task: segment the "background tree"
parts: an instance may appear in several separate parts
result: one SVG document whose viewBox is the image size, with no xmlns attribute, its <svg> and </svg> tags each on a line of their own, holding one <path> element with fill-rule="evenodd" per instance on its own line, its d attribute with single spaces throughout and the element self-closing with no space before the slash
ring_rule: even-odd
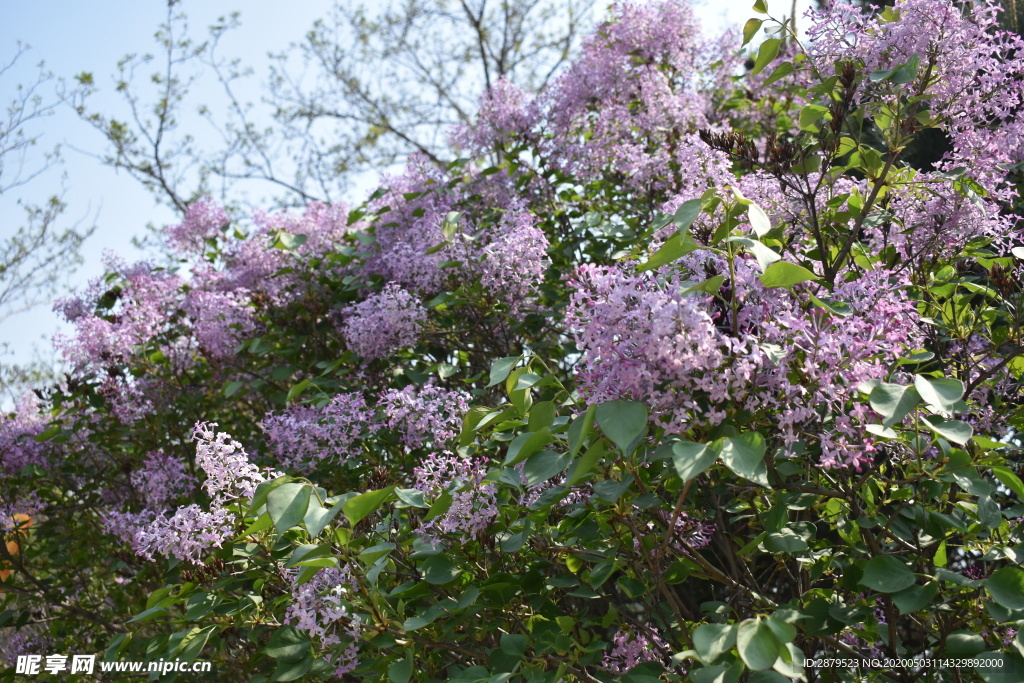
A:
<svg viewBox="0 0 1024 683">
<path fill-rule="evenodd" d="M 183 213 L 188 203 L 209 192 L 229 204 L 243 201 L 251 182 L 268 183 L 281 192 L 279 205 L 339 199 L 361 173 L 378 171 L 416 152 L 438 162 L 449 126 L 470 121 L 479 95 L 504 79 L 532 92 L 544 86 L 578 47 L 581 35 L 591 24 L 593 0 L 441 0 L 405 0 L 376 6 L 337 2 L 327 18 L 316 22 L 302 42 L 276 58 L 262 103 L 254 104 L 240 94 L 253 83 L 253 70 L 221 54 L 221 39 L 239 23 L 236 14 L 211 27 L 208 40 L 197 42 L 188 35 L 187 19 L 176 0 L 168 3 L 167 19 L 156 34 L 160 57 L 131 55 L 119 62 L 116 86 L 127 106 L 123 117 L 93 110 L 88 102 L 97 85 L 92 73 L 80 74 L 65 99 L 107 139 L 108 151 L 100 156 L 103 162 L 128 171 L 164 202 Z M 181 132 L 181 117 L 190 115 L 190 90 L 203 70 L 218 80 L 224 96 L 223 102 L 195 104 L 195 108 L 215 129 L 218 143 L 197 145 L 193 135 Z M 150 65 L 158 66 L 145 84 L 137 76 Z"/>
<path fill-rule="evenodd" d="M 0 230 L 0 321 L 46 303 L 66 284 L 68 276 L 81 261 L 80 246 L 95 228 L 78 225 L 61 227 L 65 206 L 57 194 L 39 204 L 19 200 L 14 204 L 25 211 L 25 223 L 18 227 L 13 225 L 17 212 L 13 210 Z M 60 104 L 54 96 L 47 97 L 44 90 L 52 84 L 52 78 L 40 63 L 34 82 L 28 85 L 14 84 L 4 88 L 13 93 L 0 119 L 0 195 L 6 202 L 13 192 L 20 191 L 59 162 L 59 148 L 49 151 L 41 161 L 33 164 L 30 152 L 40 144 L 39 124 Z M 37 362 L 20 367 L 0 363 L 0 393 L 12 400 L 32 383 L 48 374 L 45 363 Z M 0 83 L 11 80 L 16 66 L 26 58 L 28 47 L 20 47 L 15 55 L 0 68 Z M 0 344 L 0 354 L 7 353 L 8 343 Z"/>
</svg>

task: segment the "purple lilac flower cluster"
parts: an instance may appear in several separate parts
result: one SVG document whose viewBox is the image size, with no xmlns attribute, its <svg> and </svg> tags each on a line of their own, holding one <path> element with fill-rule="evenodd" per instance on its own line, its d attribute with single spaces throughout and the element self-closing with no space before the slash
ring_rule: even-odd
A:
<svg viewBox="0 0 1024 683">
<path fill-rule="evenodd" d="M 899 21 L 891 21 L 889 15 L 869 14 L 847 3 L 834 3 L 825 9 L 809 12 L 810 59 L 821 70 L 838 60 L 849 60 L 862 65 L 865 72 L 894 69 L 917 57 L 920 63 L 918 87 L 927 76 L 929 114 L 951 138 L 954 150 L 939 165 L 940 172 L 966 164 L 974 178 L 1004 199 L 1009 196 L 1001 191 L 1005 165 L 1019 160 L 1024 150 L 1024 96 L 1019 85 L 1024 76 L 1024 42 L 1019 35 L 999 30 L 997 1 L 985 0 L 962 6 L 943 0 L 899 0 L 891 12 Z M 874 85 L 868 79 L 864 88 L 885 88 L 884 81 Z"/>
<path fill-rule="evenodd" d="M 196 504 L 180 507 L 168 517 L 161 506 L 147 507 L 139 512 L 108 511 L 104 523 L 107 531 L 130 543 L 137 554 L 151 560 L 158 556 L 174 557 L 202 566 L 202 553 L 211 548 L 219 548 L 232 534 L 236 514 L 224 507 L 239 498 L 250 498 L 259 484 L 267 479 L 250 461 L 241 446 L 226 433 L 214 433 L 215 423 L 197 423 L 193 437 L 197 444 L 196 464 L 204 470 L 207 480 L 203 486 L 212 499 L 210 510 L 204 510 Z M 169 459 L 150 456 L 145 469 L 160 478 L 184 469 Z M 170 492 L 165 492 L 156 499 L 163 503 L 174 499 Z M 175 486 L 185 485 L 179 481 Z"/>
<path fill-rule="evenodd" d="M 11 413 L 0 418 L 0 473 L 13 474 L 30 465 L 45 468 L 50 467 L 45 445 L 34 438 L 46 430 L 47 425 L 39 399 L 33 393 L 27 393 L 19 399 Z"/>
<path fill-rule="evenodd" d="M 340 330 L 350 348 L 367 360 L 384 359 L 397 350 L 415 344 L 419 338 L 420 328 L 426 316 L 426 311 L 413 295 L 392 281 L 379 293 L 372 294 L 362 301 L 347 307 L 342 313 L 344 322 Z"/>
<path fill-rule="evenodd" d="M 624 674 L 643 662 L 654 661 L 665 661 L 671 654 L 670 647 L 661 636 L 660 631 L 654 627 L 646 627 L 641 630 L 632 630 L 621 629 L 616 632 L 613 638 L 611 651 L 606 653 L 600 664 L 601 668 L 615 674 Z"/>
<path fill-rule="evenodd" d="M 491 241 L 484 249 L 485 258 L 480 267 L 480 278 L 483 286 L 505 304 L 510 314 L 517 319 L 523 318 L 539 282 L 543 281 L 544 272 L 548 264 L 547 251 L 549 244 L 545 234 L 536 226 L 537 218 L 525 211 L 515 211 L 505 215 L 494 231 Z"/>
<path fill-rule="evenodd" d="M 230 219 L 223 207 L 213 201 L 210 197 L 206 196 L 193 203 L 187 208 L 183 222 L 177 225 L 169 226 L 165 229 L 164 234 L 167 244 L 175 251 L 182 254 L 201 254 L 205 251 L 207 241 L 215 239 L 226 226 L 230 223 Z"/>
<path fill-rule="evenodd" d="M 142 468 L 132 473 L 130 480 L 140 500 L 146 501 L 149 507 L 159 508 L 193 492 L 197 485 L 197 479 L 188 473 L 186 465 L 181 459 L 162 452 L 152 452 L 147 455 Z"/>
<path fill-rule="evenodd" d="M 419 448 L 429 442 L 438 448 L 456 437 L 461 430 L 463 416 L 469 407 L 470 395 L 464 391 L 445 389 L 434 385 L 432 381 L 420 387 L 410 385 L 400 390 L 390 389 L 381 394 L 379 401 L 385 419 L 383 424 L 390 429 L 398 431 L 402 443 L 411 450 Z"/>
<path fill-rule="evenodd" d="M 413 471 L 414 479 L 413 487 L 433 498 L 447 491 L 452 494 L 452 504 L 446 512 L 424 523 L 417 531 L 418 535 L 427 542 L 433 544 L 441 543 L 443 537 L 450 536 L 460 539 L 472 539 L 488 527 L 497 515 L 497 487 L 492 483 L 482 484 L 487 471 L 486 461 L 456 456 L 449 451 L 429 454 Z"/>
<path fill-rule="evenodd" d="M 837 285 L 834 297 L 851 303 L 852 314 L 842 318 L 810 305 L 802 294 L 763 288 L 754 259 L 735 259 L 727 297 L 739 306 L 735 314 L 704 293 L 683 294 L 687 282 L 700 281 L 731 270 L 723 257 L 699 250 L 681 261 L 682 270 L 647 274 L 630 273 L 627 265 L 610 267 L 582 266 L 576 271 L 567 321 L 583 354 L 578 375 L 583 393 L 592 404 L 622 398 L 647 401 L 655 419 L 671 433 L 682 434 L 693 428 L 706 430 L 720 424 L 731 410 L 746 410 L 776 420 L 788 447 L 810 433 L 818 436 L 823 467 L 862 467 L 873 458 L 874 446 L 860 426 L 870 421 L 871 411 L 859 397 L 857 386 L 866 380 L 881 378 L 906 345 L 916 343 L 920 334 L 914 323 L 915 308 L 898 286 L 888 283 L 880 270 Z M 765 343 L 780 352 L 770 359 Z"/>
<path fill-rule="evenodd" d="M 348 592 L 357 585 L 349 568 L 347 564 L 341 568 L 322 568 L 308 581 L 299 585 L 297 570 L 285 570 L 292 583 L 292 603 L 287 607 L 284 623 L 292 625 L 297 629 L 305 632 L 324 648 L 331 648 L 343 643 L 343 637 L 349 644 L 343 649 L 337 649 L 330 662 L 335 666 L 335 675 L 341 677 L 355 669 L 358 664 L 358 643 L 362 630 L 362 621 L 359 615 L 351 612 L 345 603 Z"/>
<path fill-rule="evenodd" d="M 271 452 L 277 456 L 282 466 L 306 472 L 322 463 L 343 465 L 357 458 L 361 451 L 360 441 L 379 430 L 381 425 L 375 421 L 375 412 L 368 407 L 364 397 L 356 392 L 335 395 L 327 404 L 320 408 L 307 405 L 296 406 L 278 415 L 268 414 L 260 424 L 267 437 Z"/>
</svg>

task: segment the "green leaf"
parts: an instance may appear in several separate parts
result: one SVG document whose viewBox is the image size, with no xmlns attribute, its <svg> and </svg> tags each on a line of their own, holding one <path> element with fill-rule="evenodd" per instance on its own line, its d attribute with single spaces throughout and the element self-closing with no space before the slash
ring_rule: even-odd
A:
<svg viewBox="0 0 1024 683">
<path fill-rule="evenodd" d="M 796 69 L 792 62 L 786 61 L 778 65 L 764 82 L 762 87 L 768 86 L 794 72 Z"/>
<path fill-rule="evenodd" d="M 294 483 L 286 483 L 271 490 L 267 496 L 267 511 L 278 533 L 283 533 L 299 524 L 305 516 L 308 508 L 312 487 L 308 484 L 292 482 Z"/>
<path fill-rule="evenodd" d="M 770 627 L 759 618 L 744 621 L 737 629 L 736 638 L 737 649 L 742 660 L 751 670 L 758 671 L 771 668 L 779 657 L 780 651 L 780 645 Z"/>
<path fill-rule="evenodd" d="M 878 555 L 865 562 L 863 574 L 859 584 L 883 593 L 895 593 L 903 590 L 915 584 L 916 578 L 914 574 L 899 557 L 890 555 Z"/>
<path fill-rule="evenodd" d="M 801 552 L 805 550 L 809 547 L 807 541 L 794 530 L 790 528 L 784 528 L 776 532 L 770 533 L 765 537 L 764 544 L 767 550 L 774 553 L 792 553 Z"/>
<path fill-rule="evenodd" d="M 311 499 L 309 507 L 304 517 L 304 523 L 308 532 L 312 538 L 316 538 L 323 530 L 342 510 L 342 505 L 335 505 L 330 508 L 324 508 L 316 499 Z"/>
<path fill-rule="evenodd" d="M 646 406 L 639 402 L 619 400 L 599 404 L 596 408 L 596 420 L 600 429 L 623 453 L 628 455 L 631 445 L 643 435 L 647 427 L 648 412 Z"/>
<path fill-rule="evenodd" d="M 220 631 L 223 627 L 216 625 L 212 625 L 202 628 L 196 627 L 191 630 L 182 640 L 179 648 L 175 655 L 175 659 L 179 659 L 183 661 L 194 661 L 199 654 L 203 651 L 211 635 Z"/>
<path fill-rule="evenodd" d="M 680 293 L 684 295 L 699 291 L 711 294 L 717 293 L 726 279 L 726 275 L 717 275 L 688 287 Z"/>
<path fill-rule="evenodd" d="M 441 585 L 452 582 L 461 574 L 461 570 L 444 554 L 439 554 L 428 557 L 423 563 L 421 570 L 424 579 L 429 583 L 436 585 Z"/>
<path fill-rule="evenodd" d="M 500 639 L 500 649 L 506 654 L 513 657 L 521 658 L 525 653 L 529 642 L 526 636 L 519 634 L 503 633 Z"/>
<path fill-rule="evenodd" d="M 281 626 L 271 635 L 265 651 L 268 656 L 281 661 L 297 661 L 303 659 L 310 650 L 310 641 L 303 633 L 291 626 Z"/>
<path fill-rule="evenodd" d="M 394 495 L 394 485 L 383 489 L 365 492 L 343 503 L 343 510 L 351 525 L 354 526 L 384 503 L 391 499 Z"/>
<path fill-rule="evenodd" d="M 938 435 L 945 438 L 951 442 L 962 445 L 967 443 L 970 439 L 973 433 L 973 428 L 968 424 L 964 422 L 955 420 L 944 420 L 940 417 L 934 416 L 923 416 L 922 423 L 932 431 Z"/>
<path fill-rule="evenodd" d="M 392 683 L 409 683 L 414 669 L 413 654 L 411 650 L 406 650 L 405 657 L 391 664 L 388 669 L 388 674 L 389 678 Z"/>
<path fill-rule="evenodd" d="M 755 0 L 753 7 L 753 11 L 762 14 L 767 14 L 768 10 L 767 9 L 766 0 Z"/>
<path fill-rule="evenodd" d="M 816 130 L 818 122 L 828 113 L 828 109 L 819 105 L 807 105 L 802 109 L 800 114 L 799 123 L 801 130 Z"/>
<path fill-rule="evenodd" d="M 938 583 L 933 581 L 923 585 L 913 585 L 908 588 L 892 594 L 891 598 L 901 614 L 908 614 L 923 609 L 931 604 L 938 592 Z"/>
<path fill-rule="evenodd" d="M 416 489 L 411 489 L 395 488 L 395 495 L 408 507 L 429 508 L 429 505 L 425 502 L 424 493 Z"/>
<path fill-rule="evenodd" d="M 751 75 L 755 75 L 759 73 L 770 63 L 775 59 L 778 54 L 782 44 L 782 40 L 778 38 L 768 38 L 760 46 L 754 66 L 751 71 Z"/>
<path fill-rule="evenodd" d="M 751 18 L 745 24 L 743 30 L 743 40 L 741 47 L 746 45 L 750 42 L 760 29 L 764 21 L 763 19 Z"/>
<path fill-rule="evenodd" d="M 146 621 L 167 612 L 166 606 L 156 606 L 148 609 L 140 613 L 128 621 L 127 623 L 132 623 Z"/>
<path fill-rule="evenodd" d="M 889 81 L 895 84 L 903 84 L 912 82 L 916 79 L 919 68 L 919 56 L 913 55 L 907 63 L 894 70 L 888 78 Z"/>
<path fill-rule="evenodd" d="M 673 217 L 673 222 L 682 234 L 690 228 L 702 211 L 702 199 L 693 199 L 685 202 L 677 209 Z"/>
<path fill-rule="evenodd" d="M 487 387 L 494 386 L 506 380 L 511 371 L 521 358 L 521 356 L 515 357 L 507 357 L 496 360 L 492 363 L 490 370 L 490 379 Z"/>
<path fill-rule="evenodd" d="M 852 314 L 852 307 L 848 304 L 843 302 L 828 300 L 822 300 L 812 294 L 810 298 L 813 304 L 828 311 L 833 314 L 839 317 L 847 317 Z"/>
<path fill-rule="evenodd" d="M 461 212 L 453 211 L 447 214 L 442 223 L 442 235 L 447 240 L 452 238 L 458 231 L 460 219 L 462 215 Z"/>
<path fill-rule="evenodd" d="M 673 464 L 677 473 L 685 483 L 702 473 L 716 461 L 721 451 L 721 445 L 718 441 L 713 444 L 702 444 L 684 441 L 673 443 L 671 448 Z"/>
<path fill-rule="evenodd" d="M 920 402 L 920 396 L 914 387 L 879 382 L 871 390 L 869 396 L 869 402 L 872 409 L 883 416 L 882 426 L 888 427 L 901 422 L 907 414 L 916 408 Z"/>
<path fill-rule="evenodd" d="M 761 207 L 754 203 L 750 203 L 747 207 L 748 218 L 752 229 L 757 236 L 761 237 L 770 232 L 771 228 L 770 220 L 765 212 Z"/>
<path fill-rule="evenodd" d="M 1024 501 L 1024 484 L 1018 476 L 1008 468 L 1004 466 L 992 466 L 991 468 L 993 473 L 1000 482 L 1018 496 L 1021 501 Z"/>
<path fill-rule="evenodd" d="M 776 252 L 761 242 L 757 240 L 741 237 L 731 237 L 726 242 L 734 242 L 743 245 L 755 258 L 762 273 L 772 264 L 780 260 L 781 256 Z"/>
<path fill-rule="evenodd" d="M 571 455 L 575 456 L 592 431 L 595 411 L 595 405 L 589 405 L 585 413 L 575 418 L 569 426 L 568 435 L 568 439 L 569 451 Z"/>
<path fill-rule="evenodd" d="M 937 412 L 947 415 L 951 414 L 961 401 L 964 393 L 964 385 L 957 379 L 930 379 L 920 375 L 915 375 L 915 386 L 921 398 Z"/>
<path fill-rule="evenodd" d="M 567 454 L 544 450 L 536 453 L 526 460 L 523 472 L 528 487 L 533 487 L 564 471 L 569 464 L 571 457 Z"/>
<path fill-rule="evenodd" d="M 1008 609 L 1024 609 L 1024 571 L 1017 567 L 1007 566 L 994 571 L 984 582 L 985 589 L 996 603 Z"/>
<path fill-rule="evenodd" d="M 272 247 L 284 250 L 294 250 L 306 242 L 307 238 L 306 234 L 292 234 L 288 233 L 283 230 L 279 230 L 275 235 Z"/>
<path fill-rule="evenodd" d="M 537 432 L 527 432 L 517 435 L 509 445 L 505 460 L 503 464 L 507 467 L 517 464 L 540 450 L 552 441 L 553 437 L 549 428 L 545 427 Z"/>
<path fill-rule="evenodd" d="M 287 682 L 300 679 L 308 673 L 314 664 L 314 659 L 312 653 L 307 653 L 301 660 L 290 661 L 279 660 L 278 665 L 273 674 L 271 680 Z"/>
<path fill-rule="evenodd" d="M 770 288 L 783 287 L 788 288 L 800 282 L 818 280 L 817 276 L 809 270 L 801 266 L 786 262 L 779 261 L 769 266 L 761 277 L 762 284 L 766 287 Z"/>
<path fill-rule="evenodd" d="M 706 664 L 711 664 L 721 655 L 733 647 L 736 640 L 736 624 L 705 623 L 698 626 L 693 633 L 693 639 L 694 647 L 702 662 Z"/>
<path fill-rule="evenodd" d="M 655 269 L 674 261 L 699 248 L 687 232 L 678 232 L 671 237 L 653 254 L 648 258 L 646 262 L 637 267 L 637 272 L 643 272 Z"/>
<path fill-rule="evenodd" d="M 575 484 L 584 476 L 591 471 L 594 465 L 607 453 L 603 441 L 596 441 L 591 445 L 570 471 L 566 479 L 565 486 L 569 487 Z"/>
<path fill-rule="evenodd" d="M 769 486 L 767 475 L 767 469 L 764 459 L 766 448 L 764 438 L 758 432 L 751 432 L 735 437 L 723 439 L 720 455 L 723 463 L 737 475 L 765 487 Z"/>
</svg>

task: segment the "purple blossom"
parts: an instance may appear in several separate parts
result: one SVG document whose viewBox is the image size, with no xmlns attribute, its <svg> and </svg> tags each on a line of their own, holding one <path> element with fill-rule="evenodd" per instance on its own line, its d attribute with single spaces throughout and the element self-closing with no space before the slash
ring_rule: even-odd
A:
<svg viewBox="0 0 1024 683">
<path fill-rule="evenodd" d="M 536 227 L 537 218 L 523 210 L 506 215 L 495 229 L 495 236 L 484 249 L 485 259 L 480 267 L 481 284 L 505 304 L 513 317 L 520 319 L 524 317 L 528 303 L 532 299 L 549 263 L 547 256 L 548 240 L 542 231 Z"/>
<path fill-rule="evenodd" d="M 80 372 L 95 372 L 110 366 L 124 363 L 134 356 L 136 348 L 161 332 L 173 317 L 178 304 L 178 296 L 182 281 L 180 277 L 155 268 L 146 261 L 128 266 L 108 253 L 105 257 L 106 268 L 120 278 L 119 289 L 111 289 L 106 279 L 100 278 L 93 281 L 84 296 L 61 300 L 55 304 L 54 310 L 62 313 L 75 327 L 74 338 L 62 334 L 55 337 L 55 346 L 62 351 L 65 360 Z M 117 303 L 110 312 L 99 315 L 93 311 L 103 296 L 115 296 Z"/>
<path fill-rule="evenodd" d="M 165 231 L 165 238 L 168 245 L 177 252 L 184 254 L 202 254 L 205 250 L 207 241 L 215 238 L 229 224 L 230 220 L 225 210 L 206 196 L 188 206 L 184 220 L 181 224 L 167 227 Z"/>
<path fill-rule="evenodd" d="M 387 428 L 399 431 L 400 438 L 407 448 L 416 449 L 429 442 L 437 448 L 453 439 L 461 432 L 463 416 L 469 407 L 470 395 L 462 390 L 448 390 L 434 385 L 431 381 L 421 387 L 410 385 L 401 390 L 389 389 L 380 396 L 379 405 L 383 410 L 386 419 L 384 423 Z"/>
<path fill-rule="evenodd" d="M 297 583 L 298 570 L 285 570 L 292 583 L 291 590 L 292 601 L 286 610 L 284 622 L 306 633 L 323 648 L 335 648 L 331 661 L 335 668 L 335 675 L 339 677 L 354 670 L 358 663 L 358 643 L 362 630 L 362 621 L 359 615 L 351 612 L 347 604 L 347 595 L 357 584 L 348 565 L 338 568 L 322 568 L 308 581 L 301 585 Z M 337 646 L 344 644 L 343 637 L 349 644 L 343 648 Z"/>
<path fill-rule="evenodd" d="M 417 530 L 417 534 L 431 544 L 439 543 L 444 536 L 453 536 L 459 539 L 472 539 L 487 528 L 496 517 L 498 508 L 496 486 L 492 483 L 482 484 L 487 471 L 486 461 L 455 456 L 449 450 L 442 453 L 432 453 L 414 468 L 414 487 L 434 499 L 443 492 L 452 494 L 452 504 L 445 513 L 426 522 Z"/>
<path fill-rule="evenodd" d="M 359 458 L 363 448 L 361 440 L 377 431 L 381 426 L 375 422 L 374 412 L 368 408 L 362 395 L 358 393 L 337 394 L 322 408 L 306 405 L 296 406 L 278 415 L 268 414 L 260 424 L 267 437 L 271 452 L 277 455 L 283 467 L 307 471 L 322 463 L 344 465 Z"/>
<path fill-rule="evenodd" d="M 427 312 L 414 297 L 395 283 L 389 283 L 382 292 L 370 295 L 365 300 L 347 307 L 342 313 L 344 320 L 341 332 L 350 348 L 367 360 L 384 359 L 398 349 L 415 344 L 419 337 L 419 331 Z"/>
<path fill-rule="evenodd" d="M 104 521 L 107 531 L 129 542 L 139 556 L 153 561 L 157 555 L 170 557 L 200 565 L 204 564 L 201 558 L 203 552 L 212 548 L 220 548 L 223 542 L 232 537 L 234 515 L 221 507 L 206 512 L 195 504 L 184 507 L 179 507 L 170 517 L 148 510 L 138 513 L 127 513 L 109 512 Z"/>
<path fill-rule="evenodd" d="M 230 435 L 224 432 L 216 433 L 213 428 L 218 427 L 217 423 L 198 422 L 195 426 L 192 439 L 197 442 L 195 463 L 205 472 L 207 479 L 202 486 L 211 498 L 215 507 L 221 507 L 238 498 L 248 499 L 252 497 L 258 485 L 268 479 L 260 471 L 258 467 L 250 462 L 247 455 L 239 442 L 232 440 Z"/>
<path fill-rule="evenodd" d="M 179 458 L 158 451 L 147 454 L 142 468 L 132 473 L 130 479 L 140 499 L 146 501 L 147 507 L 158 509 L 182 497 L 190 494 L 196 489 L 197 480 L 188 473 L 185 463 Z"/>
<path fill-rule="evenodd" d="M 811 46 L 807 54 L 819 70 L 828 69 L 838 60 L 849 60 L 862 65 L 864 72 L 897 68 L 916 56 L 920 62 L 919 74 L 928 76 L 926 87 L 930 115 L 951 138 L 954 150 L 939 165 L 939 171 L 967 165 L 970 175 L 1004 200 L 1004 165 L 1020 159 L 1024 140 L 1024 96 L 1019 85 L 1024 75 L 1024 41 L 1018 36 L 998 29 L 999 4 L 988 0 L 961 6 L 946 0 L 900 0 L 892 7 L 899 20 L 890 22 L 879 14 L 869 14 L 849 4 L 834 3 L 826 9 L 809 13 Z M 885 83 L 866 81 L 859 96 L 886 100 Z"/>
<path fill-rule="evenodd" d="M 36 441 L 35 437 L 47 429 L 47 422 L 38 399 L 33 393 L 26 393 L 17 402 L 12 413 L 5 415 L 0 421 L 0 474 L 14 474 L 20 472 L 24 467 L 32 465 L 48 469 L 50 464 L 46 452 L 46 444 Z"/>
<path fill-rule="evenodd" d="M 601 668 L 616 674 L 624 674 L 643 662 L 654 661 L 665 661 L 671 654 L 669 646 L 661 637 L 658 629 L 654 627 L 646 627 L 641 631 L 634 631 L 619 629 L 614 636 L 611 651 L 606 653 L 600 664 Z"/>
<path fill-rule="evenodd" d="M 226 358 L 234 355 L 240 343 L 254 334 L 258 328 L 250 302 L 249 294 L 244 289 L 227 292 L 192 289 L 185 297 L 182 307 L 192 320 L 193 333 L 202 350 L 211 358 Z"/>
</svg>

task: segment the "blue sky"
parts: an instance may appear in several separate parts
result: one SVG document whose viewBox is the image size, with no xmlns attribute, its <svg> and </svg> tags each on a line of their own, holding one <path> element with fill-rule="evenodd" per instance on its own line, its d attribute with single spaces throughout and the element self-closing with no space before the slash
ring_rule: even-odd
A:
<svg viewBox="0 0 1024 683">
<path fill-rule="evenodd" d="M 5 106 L 16 84 L 34 81 L 37 63 L 43 61 L 56 78 L 70 81 L 77 72 L 93 72 L 99 91 L 92 102 L 96 111 L 123 112 L 123 102 L 115 95 L 111 79 L 118 61 L 128 53 L 144 54 L 156 51 L 153 34 L 166 18 L 166 3 L 161 0 L 86 3 L 79 0 L 48 0 L 44 2 L 4 2 L 4 17 L 0 25 L 0 61 L 6 63 L 16 53 L 18 43 L 28 44 L 33 49 L 20 60 L 17 70 L 0 80 L 0 102 Z M 156 206 L 152 196 L 127 174 L 110 169 L 88 155 L 101 153 L 104 143 L 97 132 L 77 118 L 69 108 L 58 108 L 54 115 L 38 123 L 29 132 L 40 135 L 39 154 L 59 144 L 64 148 L 64 163 L 32 181 L 24 190 L 0 197 L 0 239 L 14 232 L 23 216 L 15 200 L 39 201 L 61 191 L 68 206 L 64 221 L 98 225 L 96 233 L 84 246 L 84 265 L 69 277 L 70 285 L 82 288 L 88 280 L 102 273 L 102 252 L 110 249 L 131 260 L 139 256 L 130 243 L 132 236 L 143 233 L 147 224 L 159 226 L 174 222 L 174 214 L 165 207 Z M 178 6 L 189 15 L 190 33 L 200 40 L 218 17 L 240 10 L 242 28 L 227 35 L 221 51 L 253 67 L 257 75 L 267 72 L 268 53 L 277 53 L 300 40 L 316 18 L 325 15 L 331 4 L 326 1 L 282 3 L 278 0 L 207 0 L 203 3 L 185 0 Z M 8 342 L 15 354 L 3 360 L 27 361 L 37 348 L 46 357 L 50 338 L 61 324 L 47 305 L 0 322 L 0 342 Z M 730 26 L 739 29 L 752 14 L 752 0 L 708 0 L 696 6 L 709 35 Z M 192 109 L 200 103 L 216 101 L 220 92 L 215 83 L 201 83 L 193 92 Z M 790 4 L 777 2 L 768 2 L 774 14 L 788 14 Z M 197 137 L 210 134 L 199 119 L 185 124 L 194 126 Z M 260 93 L 252 91 L 244 97 L 256 99 Z M 810 3 L 800 0 L 800 11 Z"/>
</svg>

